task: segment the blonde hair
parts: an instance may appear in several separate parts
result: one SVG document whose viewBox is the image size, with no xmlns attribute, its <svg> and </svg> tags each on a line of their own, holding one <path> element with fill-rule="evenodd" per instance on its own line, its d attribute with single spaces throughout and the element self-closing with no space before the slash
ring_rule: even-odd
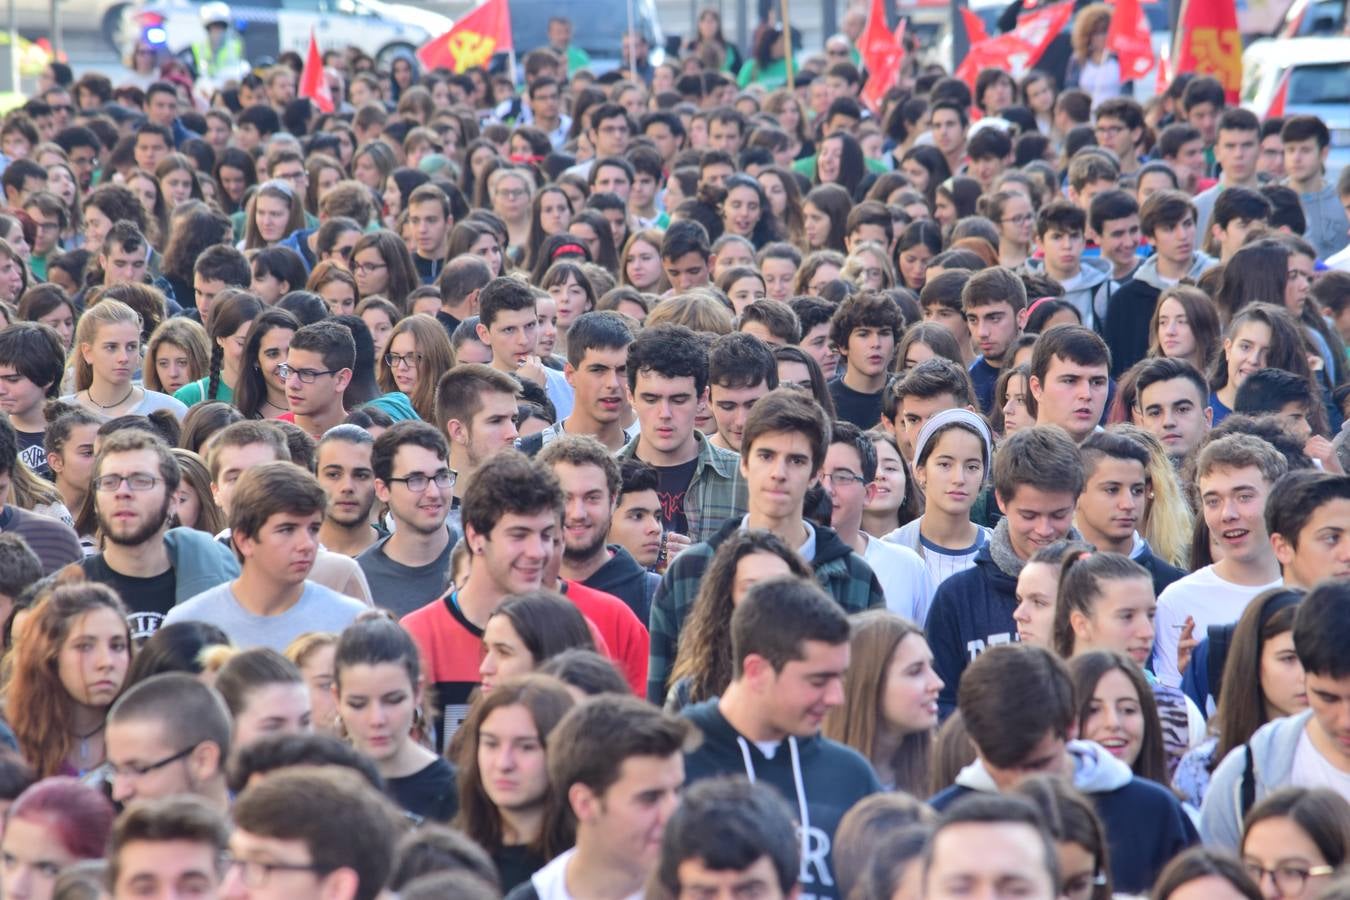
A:
<svg viewBox="0 0 1350 900">
<path fill-rule="evenodd" d="M 716 294 L 706 289 L 694 289 L 677 296 L 661 300 L 649 313 L 644 322 L 644 327 L 650 328 L 660 324 L 672 324 L 685 325 L 697 332 L 704 332 L 717 336 L 731 333 L 734 329 L 734 318 L 728 303 L 720 300 Z"/>
<path fill-rule="evenodd" d="M 71 366 L 73 370 L 75 391 L 87 390 L 93 382 L 93 368 L 85 359 L 83 349 L 85 345 L 92 345 L 96 342 L 99 328 L 105 325 L 133 324 L 139 336 L 142 325 L 141 316 L 126 303 L 108 298 L 88 307 L 80 317 L 76 328 L 74 346 L 71 357 Z"/>
<path fill-rule="evenodd" d="M 1127 423 L 1111 425 L 1109 430 L 1127 437 L 1148 450 L 1150 460 L 1145 473 L 1151 495 L 1138 531 L 1148 542 L 1155 555 L 1172 565 L 1189 570 L 1194 521 L 1175 469 L 1160 442 L 1151 432 Z"/>
<path fill-rule="evenodd" d="M 337 647 L 339 635 L 329 632 L 306 632 L 297 637 L 285 648 L 283 655 L 298 667 L 302 669 L 312 654 L 326 647 Z"/>
<path fill-rule="evenodd" d="M 1079 60 L 1087 60 L 1091 37 L 1099 31 L 1105 31 L 1109 29 L 1112 13 L 1111 7 L 1105 3 L 1097 2 L 1084 7 L 1076 14 L 1072 28 L 1071 39 L 1073 54 Z"/>
<path fill-rule="evenodd" d="M 897 282 L 897 273 L 884 247 L 877 241 L 863 241 L 856 245 L 846 260 L 840 274 L 841 279 L 864 289 L 862 273 L 867 264 L 862 255 L 869 252 L 880 264 L 883 275 L 883 282 L 880 289 L 884 290 L 894 287 Z"/>
</svg>

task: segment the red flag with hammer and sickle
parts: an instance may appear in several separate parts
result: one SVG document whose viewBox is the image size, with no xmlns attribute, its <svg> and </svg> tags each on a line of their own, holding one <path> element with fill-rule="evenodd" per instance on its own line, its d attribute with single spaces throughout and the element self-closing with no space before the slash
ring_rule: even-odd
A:
<svg viewBox="0 0 1350 900">
<path fill-rule="evenodd" d="M 450 31 L 431 40 L 417 51 L 418 60 L 428 68 L 445 67 L 458 74 L 477 66 L 485 66 L 496 52 L 512 49 L 510 15 L 507 0 L 488 0 L 454 24 Z"/>
</svg>

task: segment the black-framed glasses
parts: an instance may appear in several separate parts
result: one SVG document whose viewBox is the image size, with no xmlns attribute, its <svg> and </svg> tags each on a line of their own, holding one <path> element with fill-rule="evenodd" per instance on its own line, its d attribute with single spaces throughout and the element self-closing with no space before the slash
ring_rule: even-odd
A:
<svg viewBox="0 0 1350 900">
<path fill-rule="evenodd" d="M 145 473 L 134 473 L 129 475 L 109 474 L 100 476 L 93 481 L 99 492 L 116 492 L 125 481 L 132 491 L 141 492 L 152 490 L 159 483 L 160 479 Z"/>
<path fill-rule="evenodd" d="M 821 475 L 821 480 L 830 482 L 842 487 L 847 487 L 857 484 L 864 483 L 864 478 L 860 475 L 845 469 L 841 469 L 833 472 L 826 472 Z"/>
<path fill-rule="evenodd" d="M 443 469 L 429 476 L 423 473 L 416 473 L 403 477 L 391 477 L 387 481 L 405 484 L 409 491 L 413 493 L 420 493 L 426 490 L 429 484 L 434 483 L 439 489 L 446 489 L 452 486 L 456 480 L 455 473 L 448 469 Z"/>
<path fill-rule="evenodd" d="M 198 744 L 193 744 L 174 754 L 152 763 L 140 765 L 134 763 L 120 766 L 110 762 L 106 765 L 108 770 L 114 777 L 127 778 L 139 778 L 185 758 L 195 750 Z"/>
<path fill-rule="evenodd" d="M 1308 867 L 1291 863 L 1279 863 L 1271 870 L 1254 861 L 1248 860 L 1242 862 L 1245 870 L 1258 885 L 1262 884 L 1265 876 L 1270 876 L 1282 896 L 1297 896 L 1302 894 L 1307 881 L 1310 877 L 1330 875 L 1334 873 L 1334 867 L 1328 865 Z"/>
<path fill-rule="evenodd" d="M 413 352 L 405 354 L 386 353 L 384 360 L 386 364 L 392 368 L 398 368 L 402 367 L 415 368 L 419 365 L 423 358 L 421 353 Z"/>
<path fill-rule="evenodd" d="M 387 264 L 383 262 L 359 262 L 354 264 L 353 268 L 354 272 L 364 274 L 371 274 L 382 269 L 388 268 Z"/>
<path fill-rule="evenodd" d="M 236 867 L 240 869 L 243 882 L 250 889 L 260 889 L 265 886 L 274 872 L 305 872 L 320 875 L 327 874 L 331 869 L 313 864 L 263 862 L 256 860 L 238 859 L 227 853 L 221 857 L 223 871 L 227 874 Z"/>
<path fill-rule="evenodd" d="M 313 384 L 320 376 L 336 374 L 339 370 L 320 370 L 296 369 L 284 363 L 278 366 L 276 370 L 278 376 L 287 381 L 294 374 L 302 384 Z"/>
</svg>

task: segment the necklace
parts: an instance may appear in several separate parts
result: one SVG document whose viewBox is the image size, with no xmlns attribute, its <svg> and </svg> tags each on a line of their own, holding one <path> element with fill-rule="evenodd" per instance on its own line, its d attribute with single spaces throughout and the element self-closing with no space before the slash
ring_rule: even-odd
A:
<svg viewBox="0 0 1350 900">
<path fill-rule="evenodd" d="M 88 759 L 89 755 L 89 739 L 103 731 L 106 724 L 106 719 L 105 722 L 100 723 L 98 727 L 87 733 L 82 735 L 77 733 L 73 735 L 80 740 L 79 753 L 82 761 Z"/>
<path fill-rule="evenodd" d="M 108 405 L 104 405 L 92 396 L 92 388 L 85 390 L 90 402 L 102 409 L 110 409 L 118 407 L 127 401 L 134 393 L 136 389 L 134 384 L 129 387 L 128 391 L 120 400 Z"/>
<path fill-rule="evenodd" d="M 263 399 L 263 405 L 283 412 L 288 411 L 288 407 L 281 406 L 277 404 L 271 402 L 270 399 Z"/>
</svg>

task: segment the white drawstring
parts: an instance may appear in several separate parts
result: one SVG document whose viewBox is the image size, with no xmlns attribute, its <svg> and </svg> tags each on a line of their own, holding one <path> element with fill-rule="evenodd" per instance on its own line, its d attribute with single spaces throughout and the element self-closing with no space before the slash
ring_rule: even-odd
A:
<svg viewBox="0 0 1350 900">
<path fill-rule="evenodd" d="M 809 857 L 809 839 L 810 819 L 801 768 L 797 738 L 789 736 L 788 740 L 793 769 L 794 787 L 799 811 L 801 848 L 803 864 Z M 737 742 L 741 752 L 746 775 L 752 784 L 757 780 L 748 742 L 743 736 L 737 735 Z"/>
</svg>

